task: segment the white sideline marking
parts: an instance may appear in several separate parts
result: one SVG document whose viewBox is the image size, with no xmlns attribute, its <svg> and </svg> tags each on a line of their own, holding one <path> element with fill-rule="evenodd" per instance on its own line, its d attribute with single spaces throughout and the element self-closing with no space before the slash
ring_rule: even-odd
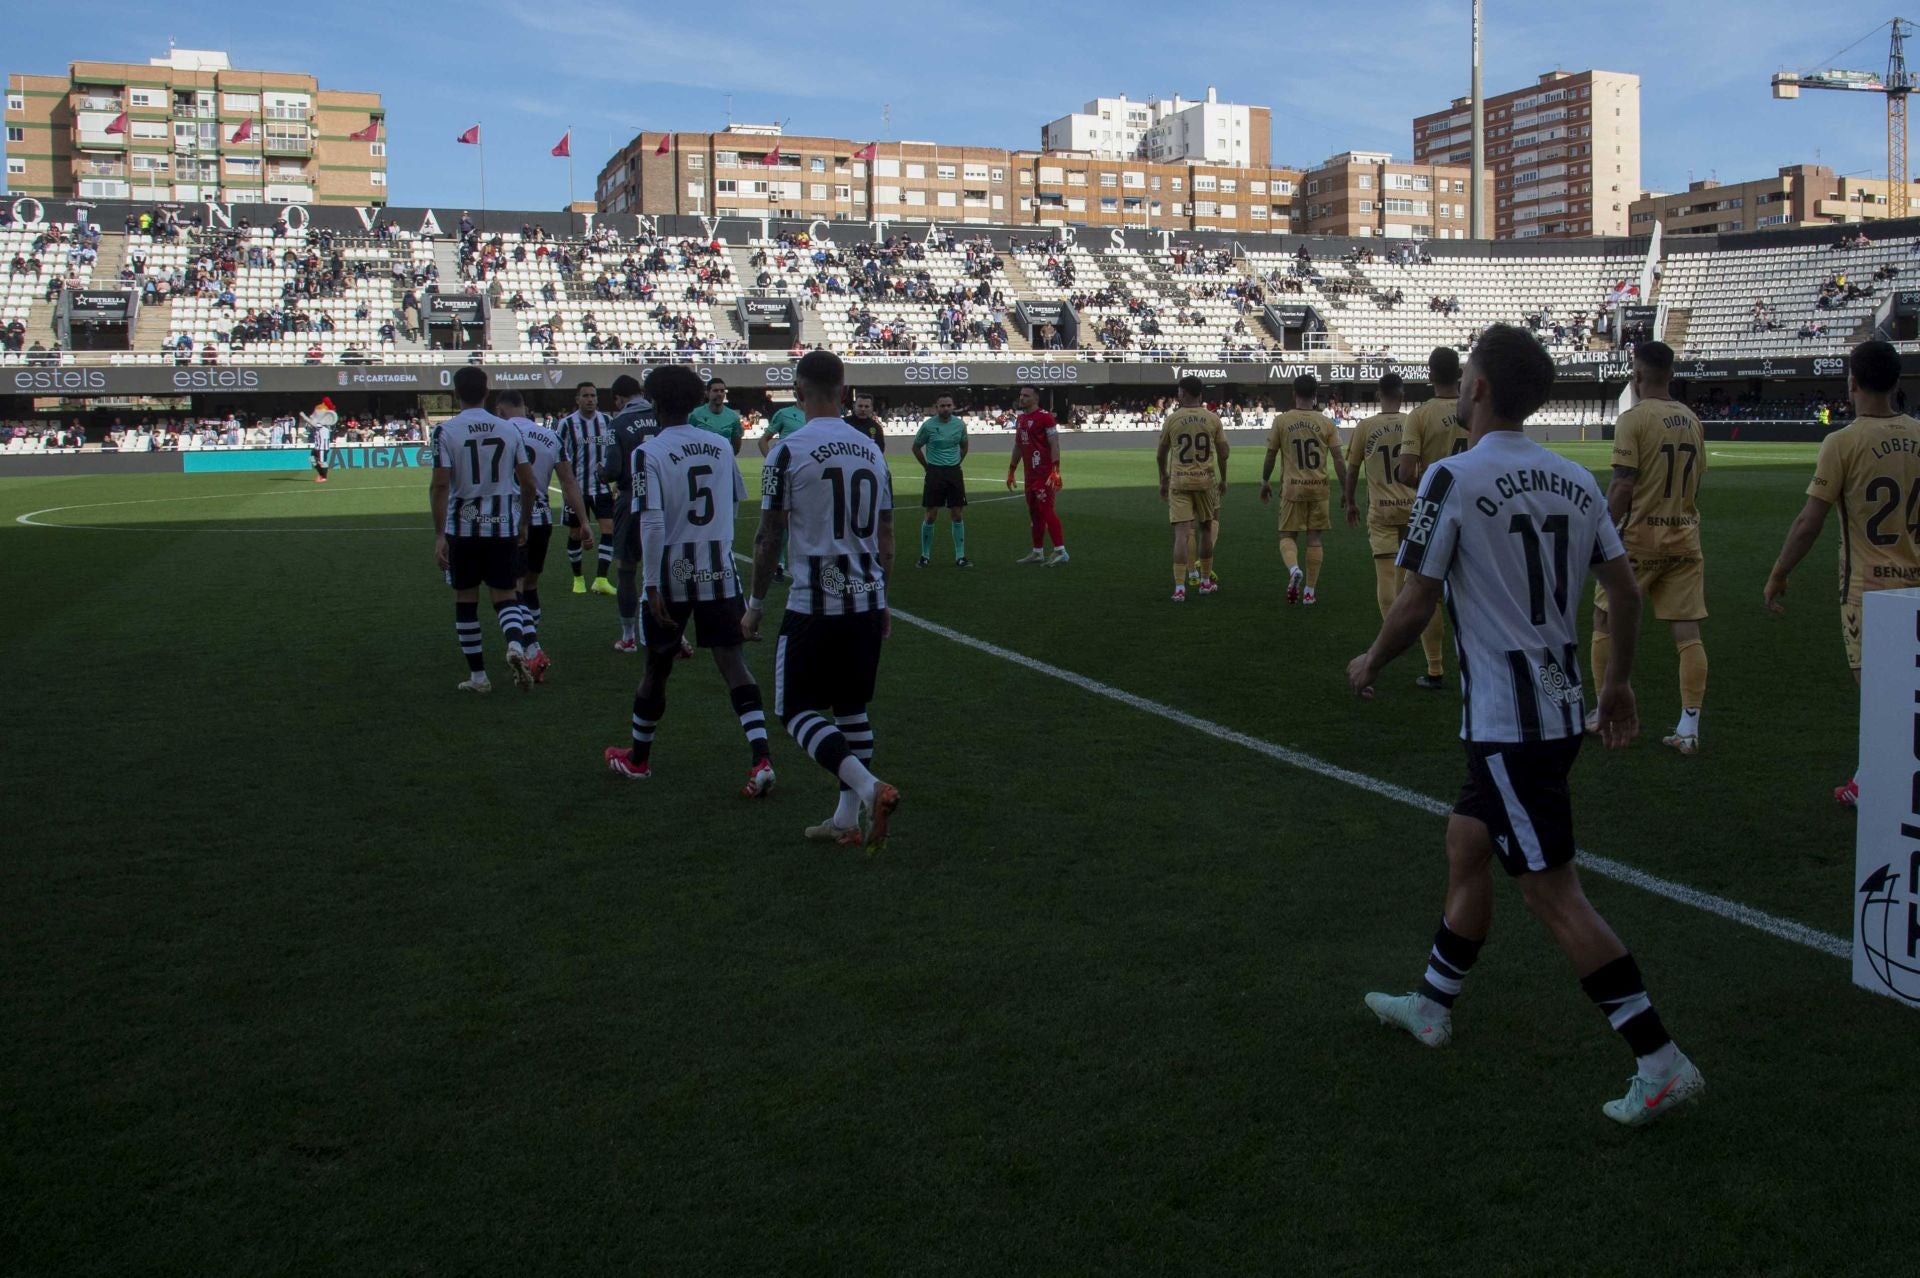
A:
<svg viewBox="0 0 1920 1278">
<path fill-rule="evenodd" d="M 164 525 L 92 525 L 42 521 L 39 516 L 78 510 L 114 508 L 138 505 L 269 496 L 318 495 L 318 489 L 307 487 L 242 493 L 207 493 L 183 496 L 76 504 L 42 509 L 15 516 L 15 523 L 25 526 L 59 530 L 134 532 L 209 533 L 217 534 L 382 532 L 426 530 L 424 525 L 361 527 L 291 528 L 274 527 L 258 528 L 199 528 Z M 355 492 L 413 489 L 418 485 L 382 485 L 353 488 Z"/>
<path fill-rule="evenodd" d="M 892 617 L 945 639 L 1226 742 L 1239 745 L 1288 766 L 1328 778 L 1435 815 L 1451 813 L 1451 805 L 1394 784 L 1249 735 L 979 639 L 894 608 Z M 1851 957 L 1853 945 L 1842 938 L 1582 850 L 1578 862 L 1583 869 L 1744 925 L 1767 934 L 1836 957 Z"/>
</svg>

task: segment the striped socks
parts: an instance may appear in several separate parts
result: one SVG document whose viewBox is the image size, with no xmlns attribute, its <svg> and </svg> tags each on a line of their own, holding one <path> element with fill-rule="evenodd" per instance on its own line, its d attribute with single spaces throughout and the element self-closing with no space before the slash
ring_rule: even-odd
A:
<svg viewBox="0 0 1920 1278">
<path fill-rule="evenodd" d="M 856 792 L 861 803 L 871 805 L 878 782 L 861 760 L 854 756 L 846 738 L 839 728 L 812 711 L 801 711 L 787 718 L 786 727 L 796 742 L 811 757 Z"/>
<path fill-rule="evenodd" d="M 758 686 L 752 681 L 730 689 L 732 705 L 748 742 L 752 760 L 755 764 L 769 757 L 768 735 L 762 699 Z"/>
<path fill-rule="evenodd" d="M 1611 1026 L 1621 1035 L 1647 1072 L 1659 1073 L 1669 1068 L 1677 1050 L 1644 989 L 1644 982 L 1636 962 L 1630 954 L 1623 954 L 1581 979 L 1582 989 L 1608 1019 Z"/>
<path fill-rule="evenodd" d="M 851 753 L 863 765 L 870 765 L 874 750 L 874 739 L 872 727 L 864 708 L 848 715 L 836 715 L 836 724 L 847 740 Z M 858 824 L 860 801 L 856 792 L 842 781 L 833 824 L 842 829 L 848 829 Z"/>
<path fill-rule="evenodd" d="M 1449 1010 L 1462 989 L 1465 977 L 1476 962 L 1484 941 L 1472 941 L 1454 932 L 1443 917 L 1430 952 L 1428 965 L 1418 990 L 1425 998 Z"/>
<path fill-rule="evenodd" d="M 504 601 L 495 601 L 494 605 L 497 621 L 503 636 L 509 644 L 525 643 L 525 632 L 524 609 L 516 599 L 511 599 Z"/>
<path fill-rule="evenodd" d="M 573 578 L 581 578 L 583 571 L 583 544 L 577 540 L 569 539 L 567 546 L 567 554 Z"/>
<path fill-rule="evenodd" d="M 664 696 L 659 694 L 647 696 L 636 690 L 633 705 L 631 759 L 636 764 L 648 762 L 655 733 L 665 708 Z"/>
<path fill-rule="evenodd" d="M 599 539 L 597 550 L 597 561 L 598 577 L 602 579 L 610 578 L 613 561 L 613 541 L 611 533 L 603 533 Z"/>
<path fill-rule="evenodd" d="M 478 619 L 478 606 L 477 602 L 455 602 L 456 634 L 460 649 L 467 662 L 470 673 L 484 673 L 484 658 L 480 625 Z"/>
</svg>

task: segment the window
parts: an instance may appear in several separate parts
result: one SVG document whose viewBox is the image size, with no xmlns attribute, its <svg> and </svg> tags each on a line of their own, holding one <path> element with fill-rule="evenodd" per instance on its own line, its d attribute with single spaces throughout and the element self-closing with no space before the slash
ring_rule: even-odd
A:
<svg viewBox="0 0 1920 1278">
<path fill-rule="evenodd" d="M 729 195 L 736 194 L 738 189 L 737 179 L 718 179 L 715 184 L 717 193 L 721 195 Z"/>
<path fill-rule="evenodd" d="M 698 153 L 690 153 L 683 156 L 685 168 L 690 171 L 704 170 L 705 164 L 705 155 Z"/>
<path fill-rule="evenodd" d="M 6 110 L 11 111 L 25 111 L 24 95 L 16 94 L 8 94 L 6 101 Z"/>
<path fill-rule="evenodd" d="M 1267 193 L 1267 185 L 1265 181 L 1259 180 L 1251 180 L 1249 183 L 1249 194 L 1262 195 Z"/>
<path fill-rule="evenodd" d="M 228 156 L 224 158 L 229 174 L 235 176 L 258 177 L 262 170 L 262 161 L 257 157 Z"/>
<path fill-rule="evenodd" d="M 924 180 L 926 175 L 925 165 L 918 163 L 907 163 L 905 176 L 910 179 L 917 179 Z"/>
<path fill-rule="evenodd" d="M 925 192 L 918 190 L 907 190 L 905 194 L 904 203 L 910 206 L 924 206 L 926 202 Z"/>
<path fill-rule="evenodd" d="M 1193 191 L 1198 192 L 1210 192 L 1215 191 L 1217 186 L 1216 179 L 1213 175 L 1203 175 L 1194 175 L 1193 182 Z"/>
<path fill-rule="evenodd" d="M 1358 177 L 1356 185 L 1360 189 L 1371 189 L 1373 186 L 1373 179 L 1371 175 L 1363 174 Z"/>
<path fill-rule="evenodd" d="M 266 118 L 270 119 L 305 121 L 311 109 L 311 98 L 307 94 L 269 93 L 264 94 Z"/>
<path fill-rule="evenodd" d="M 1087 185 L 1087 174 L 1083 171 L 1069 171 L 1066 175 L 1066 182 L 1067 186 L 1082 187 Z"/>
<path fill-rule="evenodd" d="M 1170 189 L 1177 192 L 1183 190 L 1183 178 L 1175 177 L 1170 180 Z M 1179 212 L 1177 206 L 1175 212 Z"/>
<path fill-rule="evenodd" d="M 150 108 L 165 105 L 162 94 L 154 89 L 129 89 L 128 98 L 128 106 Z"/>
<path fill-rule="evenodd" d="M 734 151 L 716 151 L 715 157 L 716 166 L 725 166 L 738 167 L 740 162 L 738 152 Z"/>
<path fill-rule="evenodd" d="M 18 143 L 24 141 L 24 128 L 16 126 L 8 126 L 6 129 L 6 140 L 10 143 Z"/>
<path fill-rule="evenodd" d="M 259 106 L 258 95 L 227 93 L 222 95 L 222 108 L 226 113 L 250 115 L 257 113 Z"/>
<path fill-rule="evenodd" d="M 897 204 L 901 202 L 901 192 L 899 186 L 883 185 L 875 188 L 874 198 L 876 202 L 883 203 Z"/>
<path fill-rule="evenodd" d="M 370 185 L 376 188 L 385 188 L 387 175 L 384 171 L 377 170 L 369 174 Z"/>
<path fill-rule="evenodd" d="M 1069 212 L 1084 212 L 1086 209 L 1086 200 L 1082 197 L 1071 197 L 1066 202 L 1066 206 Z"/>
<path fill-rule="evenodd" d="M 1250 206 L 1249 215 L 1252 220 L 1266 220 L 1268 216 L 1268 212 L 1266 206 L 1256 205 Z"/>
<path fill-rule="evenodd" d="M 765 189 L 776 198 L 787 200 L 796 201 L 801 198 L 801 188 L 802 184 L 796 181 L 776 181 L 765 184 Z"/>
<path fill-rule="evenodd" d="M 690 181 L 686 183 L 686 193 L 687 197 L 696 199 L 702 197 L 704 193 L 704 187 L 702 183 L 697 181 Z"/>
<path fill-rule="evenodd" d="M 1150 190 L 1155 191 L 1161 190 L 1161 179 L 1157 174 L 1148 178 L 1148 185 Z"/>
<path fill-rule="evenodd" d="M 816 200 L 825 200 L 827 197 L 828 187 L 824 184 L 810 184 L 809 189 L 809 198 Z"/>
<path fill-rule="evenodd" d="M 1118 197 L 1114 196 L 1103 196 L 1100 200 L 1100 207 L 1103 212 L 1116 212 L 1118 209 Z"/>
<path fill-rule="evenodd" d="M 1219 189 L 1221 193 L 1236 193 L 1238 185 L 1237 179 L 1229 178 L 1220 178 Z"/>
<path fill-rule="evenodd" d="M 851 186 L 842 184 L 834 186 L 834 198 L 838 201 L 842 202 L 847 201 L 851 198 Z"/>
<path fill-rule="evenodd" d="M 371 158 L 385 158 L 387 153 L 385 142 L 373 142 L 369 144 L 369 154 Z"/>
<path fill-rule="evenodd" d="M 936 197 L 935 202 L 938 207 L 958 207 L 958 198 L 956 193 L 952 191 L 940 191 L 935 193 Z"/>
<path fill-rule="evenodd" d="M 1182 215 L 1183 209 L 1181 202 L 1173 202 L 1171 209 L 1172 215 L 1177 217 Z"/>
<path fill-rule="evenodd" d="M 1193 205 L 1194 216 L 1215 216 L 1216 206 L 1213 201 L 1195 201 Z"/>
<path fill-rule="evenodd" d="M 1223 203 L 1219 205 L 1219 215 L 1223 217 L 1237 217 L 1237 205 L 1233 203 Z"/>
<path fill-rule="evenodd" d="M 987 167 L 983 164 L 969 163 L 964 165 L 963 174 L 965 179 L 970 183 L 978 183 L 987 181 Z"/>
<path fill-rule="evenodd" d="M 1104 172 L 1099 175 L 1098 185 L 1103 188 L 1113 189 L 1118 187 L 1118 174 L 1111 172 Z"/>
<path fill-rule="evenodd" d="M 1019 174 L 1019 183 L 1022 185 L 1031 185 L 1033 181 L 1033 176 L 1031 172 L 1027 170 L 1022 170 Z"/>
<path fill-rule="evenodd" d="M 1145 183 L 1145 175 L 1138 172 L 1127 172 L 1121 175 L 1121 183 L 1126 189 L 1137 190 L 1144 189 Z"/>
<path fill-rule="evenodd" d="M 1432 183 L 1430 177 L 1421 175 L 1413 177 L 1413 189 L 1421 191 L 1426 191 L 1431 189 Z"/>
<path fill-rule="evenodd" d="M 153 172 L 164 173 L 170 170 L 170 157 L 163 155 L 136 154 L 132 157 L 131 164 L 132 169 L 138 172 Z"/>
<path fill-rule="evenodd" d="M 1322 186 L 1321 180 L 1316 179 L 1308 181 L 1306 192 L 1307 195 L 1311 196 L 1319 194 Z"/>
<path fill-rule="evenodd" d="M 1454 193 L 1459 194 L 1465 192 L 1465 184 L 1464 180 L 1453 180 L 1452 187 Z"/>
<path fill-rule="evenodd" d="M 1291 195 L 1295 193 L 1294 183 L 1290 180 L 1281 179 L 1273 182 L 1271 188 L 1272 193 L 1278 195 Z"/>
<path fill-rule="evenodd" d="M 9 157 L 6 163 L 6 171 L 8 175 L 20 175 L 25 173 L 26 169 L 25 159 Z"/>
<path fill-rule="evenodd" d="M 1005 181 L 1005 171 L 1000 168 L 994 168 L 990 170 L 990 180 L 994 183 L 999 183 Z"/>
<path fill-rule="evenodd" d="M 130 134 L 132 138 L 142 140 L 167 140 L 171 134 L 169 124 L 164 121 L 132 121 L 130 125 Z"/>
<path fill-rule="evenodd" d="M 824 158 L 818 156 L 810 158 L 808 166 L 810 172 L 815 173 L 823 173 L 827 170 Z"/>
</svg>

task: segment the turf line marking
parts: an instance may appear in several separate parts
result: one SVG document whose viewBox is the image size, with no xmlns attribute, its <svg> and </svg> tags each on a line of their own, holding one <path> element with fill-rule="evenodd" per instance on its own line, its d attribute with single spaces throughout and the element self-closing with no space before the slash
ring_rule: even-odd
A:
<svg viewBox="0 0 1920 1278">
<path fill-rule="evenodd" d="M 45 522 L 37 517 L 72 510 L 113 508 L 138 505 L 268 496 L 319 495 L 320 489 L 301 487 L 239 493 L 205 493 L 182 496 L 74 504 L 41 509 L 16 516 L 15 522 L 23 526 L 59 530 L 134 532 L 217 533 L 240 534 L 287 532 L 367 532 L 420 531 L 416 525 L 349 528 L 177 528 L 164 525 L 158 528 L 138 525 L 91 525 Z M 355 492 L 413 489 L 418 485 L 380 485 L 354 488 Z"/>
<path fill-rule="evenodd" d="M 1397 785 L 1261 739 L 985 641 L 894 608 L 891 617 L 955 643 L 1061 681 L 1126 706 L 1250 750 L 1291 767 L 1313 773 L 1435 815 L 1451 813 L 1451 805 Z M 1851 957 L 1852 943 L 1825 932 L 1582 850 L 1577 863 L 1584 869 L 1828 955 Z"/>
</svg>

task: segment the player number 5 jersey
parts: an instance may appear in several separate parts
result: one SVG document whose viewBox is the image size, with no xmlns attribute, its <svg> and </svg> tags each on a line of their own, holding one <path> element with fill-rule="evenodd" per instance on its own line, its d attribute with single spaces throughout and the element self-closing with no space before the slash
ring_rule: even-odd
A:
<svg viewBox="0 0 1920 1278">
<path fill-rule="evenodd" d="M 881 610 L 887 606 L 879 549 L 879 522 L 893 507 L 890 473 L 872 442 L 838 418 L 820 418 L 783 437 L 769 455 L 763 474 L 763 508 L 789 513 L 788 562 L 793 579 L 787 601 L 787 611 L 815 615 L 851 615 Z"/>
<path fill-rule="evenodd" d="M 1516 430 L 1488 433 L 1469 451 L 1440 460 L 1428 469 L 1413 507 L 1399 565 L 1442 582 L 1458 648 L 1463 698 L 1463 738 L 1472 742 L 1519 743 L 1574 737 L 1583 730 L 1584 700 L 1577 656 L 1576 613 L 1590 567 L 1625 554 L 1591 472 L 1534 444 Z"/>
<path fill-rule="evenodd" d="M 740 593 L 732 546 L 737 506 L 748 494 L 727 438 L 686 424 L 664 429 L 638 449 L 643 465 L 634 487 L 641 518 L 641 540 L 647 588 L 659 587 L 669 600 L 680 602 L 725 600 Z"/>
</svg>

